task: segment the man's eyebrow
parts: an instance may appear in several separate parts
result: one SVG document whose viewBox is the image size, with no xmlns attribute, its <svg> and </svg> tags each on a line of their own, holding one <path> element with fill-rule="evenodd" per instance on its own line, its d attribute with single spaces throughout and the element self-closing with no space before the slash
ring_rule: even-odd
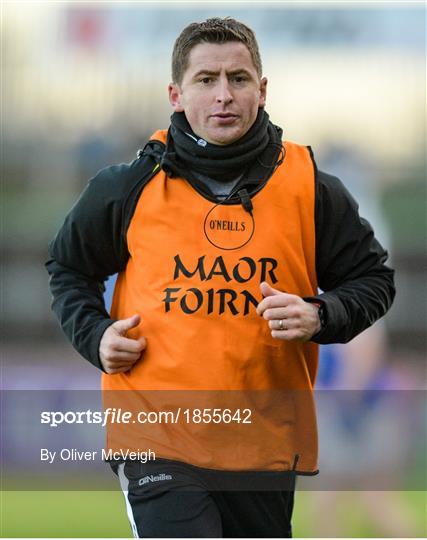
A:
<svg viewBox="0 0 427 540">
<path fill-rule="evenodd" d="M 200 70 L 194 74 L 193 78 L 196 78 L 202 75 L 212 76 L 216 76 L 219 75 L 219 71 L 214 71 L 205 69 L 201 69 L 203 70 Z"/>
<path fill-rule="evenodd" d="M 219 71 L 215 71 L 206 69 L 202 69 L 195 73 L 193 77 L 194 79 L 200 77 L 201 75 L 206 76 L 217 76 L 221 73 Z M 227 75 L 230 76 L 234 76 L 240 74 L 244 74 L 248 76 L 251 76 L 250 72 L 243 68 L 238 68 L 238 69 L 227 71 Z"/>
<path fill-rule="evenodd" d="M 250 72 L 248 71 L 244 68 L 240 68 L 235 70 L 229 71 L 226 73 L 229 75 L 233 75 L 244 74 L 248 76 L 251 76 Z"/>
</svg>

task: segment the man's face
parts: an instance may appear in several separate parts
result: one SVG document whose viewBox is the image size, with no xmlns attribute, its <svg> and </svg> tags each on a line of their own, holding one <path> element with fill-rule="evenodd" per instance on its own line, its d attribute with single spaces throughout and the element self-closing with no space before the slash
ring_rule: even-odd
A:
<svg viewBox="0 0 427 540">
<path fill-rule="evenodd" d="M 196 134 L 210 143 L 221 145 L 230 144 L 244 136 L 255 121 L 259 107 L 265 106 L 267 78 L 260 80 L 251 58 L 250 52 L 244 44 L 239 42 L 228 42 L 222 44 L 200 43 L 190 51 L 189 62 L 180 85 L 171 82 L 168 88 L 170 102 L 176 112 L 184 112 L 191 127 Z"/>
</svg>

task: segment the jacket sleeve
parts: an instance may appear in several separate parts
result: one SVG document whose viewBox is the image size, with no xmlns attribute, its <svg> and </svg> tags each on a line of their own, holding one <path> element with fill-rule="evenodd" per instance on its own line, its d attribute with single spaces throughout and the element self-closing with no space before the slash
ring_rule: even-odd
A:
<svg viewBox="0 0 427 540">
<path fill-rule="evenodd" d="M 346 343 L 371 325 L 385 314 L 391 306 L 395 295 L 394 280 L 394 271 L 384 264 L 389 256 L 376 239 L 369 223 L 359 216 L 358 205 L 339 179 L 319 171 L 316 180 L 316 202 L 315 209 L 316 231 L 316 267 L 319 286 L 324 293 L 306 300 L 320 302 L 324 305 L 325 323 L 319 333 L 311 339 L 318 343 Z"/>
<path fill-rule="evenodd" d="M 52 308 L 64 332 L 79 353 L 97 367 L 102 369 L 98 355 L 99 343 L 106 328 L 114 322 L 105 308 L 103 294 L 105 289 L 104 283 L 107 278 L 125 268 L 129 255 L 126 242 L 126 214 L 130 196 L 133 192 L 138 179 L 134 164 L 123 165 L 109 167 L 100 171 L 89 183 L 67 216 L 62 226 L 49 247 L 49 259 L 46 264 L 50 279 L 50 289 L 53 297 Z"/>
</svg>

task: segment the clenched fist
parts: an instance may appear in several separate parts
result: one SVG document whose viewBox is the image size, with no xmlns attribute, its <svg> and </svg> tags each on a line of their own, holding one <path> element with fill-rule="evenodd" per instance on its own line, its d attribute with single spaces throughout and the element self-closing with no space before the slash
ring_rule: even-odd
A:
<svg viewBox="0 0 427 540">
<path fill-rule="evenodd" d="M 133 315 L 132 317 L 117 321 L 108 327 L 101 338 L 99 349 L 99 355 L 102 366 L 107 374 L 113 374 L 129 371 L 139 359 L 146 346 L 146 341 L 144 337 L 137 339 L 131 339 L 126 337 L 127 331 L 138 326 L 140 322 L 140 315 Z"/>
<path fill-rule="evenodd" d="M 291 341 L 307 341 L 320 330 L 321 325 L 318 313 L 318 307 L 311 303 L 306 302 L 299 296 L 282 292 L 273 288 L 267 282 L 261 282 L 260 288 L 264 298 L 257 306 L 257 313 L 262 316 L 267 320 L 273 338 Z"/>
</svg>

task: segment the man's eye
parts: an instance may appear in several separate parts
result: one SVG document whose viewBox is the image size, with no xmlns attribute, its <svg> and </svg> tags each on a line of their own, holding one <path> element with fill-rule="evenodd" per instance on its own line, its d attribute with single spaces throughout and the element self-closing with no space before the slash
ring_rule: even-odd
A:
<svg viewBox="0 0 427 540">
<path fill-rule="evenodd" d="M 206 85 L 211 83 L 213 79 L 210 77 L 204 77 L 199 81 L 203 84 Z"/>
<path fill-rule="evenodd" d="M 246 77 L 242 76 L 235 76 L 234 78 L 233 76 L 233 81 L 237 83 L 244 83 L 242 82 L 246 81 Z"/>
</svg>

